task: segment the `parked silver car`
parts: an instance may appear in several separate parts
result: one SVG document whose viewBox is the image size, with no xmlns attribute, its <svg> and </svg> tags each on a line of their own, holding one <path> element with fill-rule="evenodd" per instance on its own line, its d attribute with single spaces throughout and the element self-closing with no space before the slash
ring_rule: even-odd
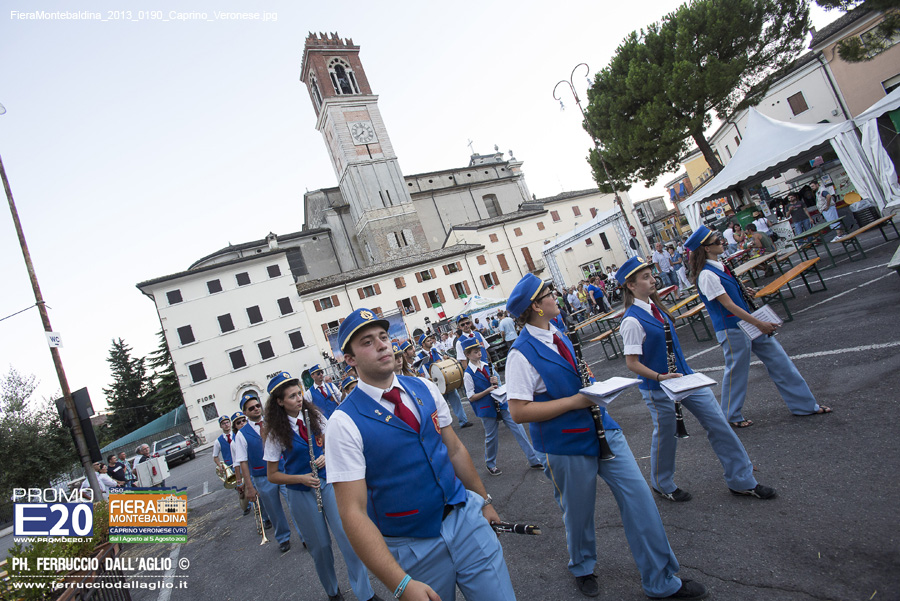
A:
<svg viewBox="0 0 900 601">
<path fill-rule="evenodd" d="M 153 443 L 151 454 L 154 457 L 165 457 L 167 465 L 171 465 L 174 461 L 195 459 L 195 451 L 194 447 L 189 439 L 181 435 L 176 434 Z"/>
</svg>

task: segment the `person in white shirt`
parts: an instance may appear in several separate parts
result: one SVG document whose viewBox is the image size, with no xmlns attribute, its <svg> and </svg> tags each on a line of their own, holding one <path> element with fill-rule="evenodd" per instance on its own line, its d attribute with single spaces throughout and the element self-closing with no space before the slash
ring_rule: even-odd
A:
<svg viewBox="0 0 900 601">
<path fill-rule="evenodd" d="M 109 489 L 111 488 L 123 486 L 108 475 L 106 464 L 94 463 L 93 468 L 96 473 L 103 497 L 104 502 L 109 500 Z M 90 482 L 86 476 L 81 485 L 81 489 L 85 489 L 90 487 Z"/>
<path fill-rule="evenodd" d="M 816 200 L 817 208 L 824 218 L 825 222 L 831 222 L 839 219 L 839 217 L 836 205 L 839 199 L 836 194 L 834 188 L 830 185 L 823 186 L 817 181 L 810 182 L 810 187 L 816 195 Z M 838 222 L 831 226 L 831 229 L 836 231 L 836 237 L 830 241 L 833 242 L 844 235 L 843 222 Z"/>
<path fill-rule="evenodd" d="M 655 264 L 664 285 L 669 286 L 678 284 L 674 269 L 672 265 L 670 255 L 665 251 L 661 242 L 656 242 L 655 249 L 652 255 L 652 260 Z"/>
</svg>

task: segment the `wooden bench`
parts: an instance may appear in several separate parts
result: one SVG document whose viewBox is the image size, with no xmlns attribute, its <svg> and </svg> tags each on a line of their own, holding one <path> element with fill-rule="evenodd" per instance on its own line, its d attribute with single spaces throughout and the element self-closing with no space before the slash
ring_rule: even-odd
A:
<svg viewBox="0 0 900 601">
<path fill-rule="evenodd" d="M 619 356 L 624 354 L 622 349 L 619 347 L 616 335 L 618 327 L 612 329 L 603 333 L 596 337 L 588 341 L 591 342 L 600 342 L 606 356 L 607 360 L 617 359 Z"/>
<path fill-rule="evenodd" d="M 786 262 L 788 266 L 793 267 L 792 257 L 798 254 L 797 248 L 792 248 L 790 249 L 784 249 L 788 252 L 783 251 L 779 251 L 775 261 L 776 266 L 783 275 L 784 273 L 783 267 Z"/>
<path fill-rule="evenodd" d="M 712 340 L 713 336 L 709 329 L 703 312 L 705 307 L 702 303 L 699 303 L 689 310 L 679 315 L 672 317 L 676 320 L 682 320 L 689 325 L 694 335 L 698 342 L 702 342 Z M 694 324 L 702 324 L 705 331 L 705 337 L 701 338 Z"/>
<path fill-rule="evenodd" d="M 777 297 L 783 306 L 787 316 L 785 321 L 792 321 L 792 316 L 787 305 L 786 300 L 780 289 L 786 284 L 791 294 L 792 298 L 796 297 L 791 286 L 791 281 L 800 276 L 807 289 L 810 294 L 823 291 L 827 289 L 820 273 L 816 265 L 821 259 L 820 256 L 800 263 L 781 276 L 756 292 L 755 298 L 768 302 L 770 298 Z M 815 291 L 811 288 L 806 271 L 812 269 L 818 277 L 822 287 Z"/>
<path fill-rule="evenodd" d="M 895 233 L 900 239 L 900 233 L 897 229 L 896 224 L 893 223 L 894 214 L 882 217 L 864 226 L 859 228 L 853 232 L 834 239 L 835 242 L 840 242 L 843 246 L 848 258 L 852 261 L 855 260 L 853 256 L 854 252 L 861 254 L 863 259 L 867 257 L 859 241 L 858 236 L 863 233 L 877 227 L 887 243 L 888 237 L 884 230 L 885 226 L 889 225 L 894 229 Z"/>
<path fill-rule="evenodd" d="M 898 247 L 889 263 L 887 264 L 887 268 L 895 270 L 900 275 L 900 247 Z"/>
<path fill-rule="evenodd" d="M 677 314 L 677 312 L 686 307 L 690 307 L 699 302 L 699 294 L 694 294 L 680 301 L 676 304 L 668 309 L 671 314 Z"/>
</svg>

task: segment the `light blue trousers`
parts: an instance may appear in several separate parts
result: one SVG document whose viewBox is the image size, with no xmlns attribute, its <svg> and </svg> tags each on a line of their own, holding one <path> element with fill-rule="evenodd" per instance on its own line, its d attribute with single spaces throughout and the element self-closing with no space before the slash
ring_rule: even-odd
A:
<svg viewBox="0 0 900 601">
<path fill-rule="evenodd" d="M 451 409 L 458 418 L 460 426 L 469 422 L 467 417 L 459 395 L 458 390 L 454 390 L 450 391 L 443 395 Z"/>
<path fill-rule="evenodd" d="M 276 541 L 280 543 L 290 540 L 291 534 L 290 526 L 281 504 L 279 485 L 269 482 L 266 476 L 251 476 L 252 482 L 258 493 L 258 500 L 261 500 L 261 511 L 264 520 L 271 521 L 274 527 Z"/>
<path fill-rule="evenodd" d="M 338 583 L 334 565 L 334 557 L 331 545 L 331 534 L 335 538 L 347 565 L 350 582 L 357 599 L 367 601 L 373 597 L 374 591 L 369 580 L 369 572 L 355 553 L 344 531 L 336 503 L 332 485 L 322 481 L 321 493 L 323 502 L 323 510 L 320 514 L 317 508 L 316 496 L 314 490 L 302 491 L 287 489 L 290 511 L 303 536 L 314 562 L 319 579 L 327 595 L 334 596 L 338 591 Z"/>
<path fill-rule="evenodd" d="M 618 505 L 626 537 L 640 574 L 644 592 L 650 597 L 664 597 L 674 594 L 681 586 L 681 580 L 675 575 L 679 569 L 679 564 L 669 544 L 656 504 L 621 430 L 606 430 L 606 438 L 616 458 L 609 461 L 602 461 L 595 456 L 542 454 L 545 474 L 554 483 L 554 495 L 563 512 L 570 560 L 568 568 L 575 577 L 592 574 L 597 560 L 595 522 L 594 518 L 598 475 L 607 483 Z"/>
<path fill-rule="evenodd" d="M 496 462 L 499 446 L 499 428 L 500 420 L 495 417 L 481 418 L 485 432 L 485 462 L 488 467 L 496 467 Z M 512 433 L 531 465 L 535 465 L 541 463 L 525 433 L 523 426 L 512 419 L 508 410 L 501 410 L 502 421 Z"/>
<path fill-rule="evenodd" d="M 467 491 L 467 501 L 464 506 L 454 509 L 442 523 L 440 536 L 435 538 L 385 537 L 388 548 L 401 567 L 414 579 L 426 583 L 437 592 L 442 600 L 452 600 L 456 598 L 455 587 L 459 587 L 467 601 L 514 601 L 515 596 L 499 539 L 482 515 L 483 498 L 471 491 Z"/>
<path fill-rule="evenodd" d="M 760 336 L 753 341 L 739 328 L 716 331 L 716 337 L 723 349 L 725 358 L 725 368 L 722 385 L 721 409 L 727 421 L 732 423 L 744 421 L 742 409 L 747 394 L 751 351 L 762 361 L 769 375 L 791 412 L 796 415 L 807 415 L 815 413 L 820 408 L 807 384 L 780 344 L 774 337 Z"/>
<path fill-rule="evenodd" d="M 566 542 L 569 548 L 569 571 L 577 577 L 593 573 L 597 560 L 596 528 L 594 524 L 594 508 L 597 497 L 597 475 L 604 479 L 616 500 L 629 547 L 641 577 L 641 586 L 649 597 L 668 597 L 681 588 L 681 580 L 675 575 L 679 567 L 649 488 L 621 430 L 606 430 L 606 439 L 616 458 L 609 461 L 600 461 L 599 457 L 584 455 L 557 455 L 543 454 L 544 473 L 553 483 L 553 494 L 563 513 L 563 521 L 566 526 Z"/>
<path fill-rule="evenodd" d="M 709 388 L 704 388 L 690 395 L 682 401 L 683 409 L 691 412 L 706 431 L 709 442 L 724 468 L 724 477 L 728 487 L 735 490 L 747 490 L 755 487 L 757 482 L 753 475 L 753 466 L 740 440 L 725 419 L 714 395 Z M 640 390 L 649 409 L 654 425 L 651 448 L 651 486 L 662 493 L 672 493 L 677 487 L 674 482 L 675 458 L 677 447 L 675 405 L 662 390 Z"/>
</svg>

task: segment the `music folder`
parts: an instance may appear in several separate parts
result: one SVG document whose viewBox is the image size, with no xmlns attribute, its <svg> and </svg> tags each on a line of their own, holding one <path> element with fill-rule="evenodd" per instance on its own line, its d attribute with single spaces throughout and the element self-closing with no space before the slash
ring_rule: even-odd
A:
<svg viewBox="0 0 900 601">
<path fill-rule="evenodd" d="M 772 322 L 780 326 L 784 322 L 769 305 L 764 305 L 750 314 L 761 321 Z M 738 323 L 739 327 L 753 340 L 764 334 L 757 328 L 757 327 L 741 319 Z"/>
<path fill-rule="evenodd" d="M 672 378 L 660 381 L 660 384 L 662 389 L 672 401 L 679 402 L 694 392 L 702 388 L 716 385 L 718 383 L 702 373 L 686 374 L 679 378 Z"/>
<path fill-rule="evenodd" d="M 579 391 L 593 400 L 599 405 L 606 407 L 614 399 L 625 390 L 630 387 L 638 385 L 640 381 L 636 379 L 620 377 L 613 377 L 606 380 L 596 382 L 589 386 Z"/>
</svg>

